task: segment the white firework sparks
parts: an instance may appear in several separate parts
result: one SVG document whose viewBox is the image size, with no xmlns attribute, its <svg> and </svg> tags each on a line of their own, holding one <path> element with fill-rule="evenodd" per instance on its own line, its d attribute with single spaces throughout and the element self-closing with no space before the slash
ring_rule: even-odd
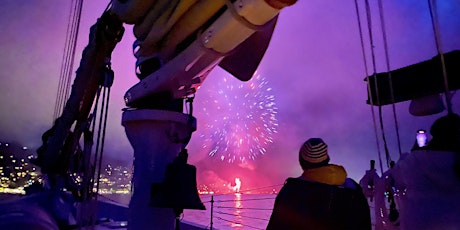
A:
<svg viewBox="0 0 460 230">
<path fill-rule="evenodd" d="M 208 155 L 212 157 L 217 157 L 222 160 L 231 163 L 236 162 L 244 162 L 248 160 L 254 160 L 258 155 L 265 154 L 267 146 L 273 142 L 273 136 L 277 131 L 278 124 L 276 119 L 277 109 L 274 96 L 267 80 L 260 75 L 256 75 L 249 82 L 242 82 L 230 76 L 226 76 L 219 78 L 217 83 L 211 88 L 207 90 L 207 98 L 201 106 L 203 108 L 201 112 L 206 122 L 199 132 L 200 137 L 204 140 L 202 148 L 208 151 Z"/>
</svg>

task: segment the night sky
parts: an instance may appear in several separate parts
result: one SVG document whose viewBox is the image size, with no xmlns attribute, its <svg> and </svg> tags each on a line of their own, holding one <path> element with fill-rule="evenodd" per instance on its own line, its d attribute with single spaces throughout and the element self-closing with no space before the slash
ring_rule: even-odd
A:
<svg viewBox="0 0 460 230">
<path fill-rule="evenodd" d="M 379 160 L 377 144 L 384 160 L 383 144 L 379 129 L 377 142 L 370 106 L 366 104 L 366 85 L 363 79 L 375 71 L 372 65 L 367 23 L 362 23 L 368 74 L 364 64 L 356 14 L 355 1 L 331 0 L 299 0 L 296 4 L 283 10 L 280 16 L 270 45 L 255 77 L 250 82 L 240 82 L 220 69 L 215 69 L 203 84 L 195 97 L 194 114 L 198 120 L 198 128 L 189 145 L 189 163 L 198 166 L 198 183 L 233 182 L 236 176 L 242 179 L 242 190 L 283 183 L 286 177 L 300 175 L 301 171 L 298 161 L 298 148 L 309 137 L 322 137 L 329 146 L 331 162 L 345 166 L 350 177 L 359 180 L 368 168 L 370 159 Z M 18 142 L 30 148 L 37 148 L 41 143 L 41 134 L 51 127 L 71 1 L 52 0 L 42 1 L 1 0 L 0 5 L 0 106 L 0 140 Z M 413 0 L 390 0 L 383 3 L 390 68 L 394 69 L 432 58 L 437 52 L 427 1 Z M 121 109 L 125 107 L 123 100 L 124 93 L 138 81 L 134 71 L 135 60 L 131 50 L 134 39 L 131 26 L 127 25 L 123 39 L 116 48 L 112 56 L 112 66 L 115 72 L 115 82 L 112 88 L 105 152 L 109 158 L 121 164 L 131 165 L 133 151 L 121 125 Z M 437 3 L 442 51 L 447 52 L 460 48 L 460 0 L 442 0 Z M 428 129 L 435 119 L 446 113 L 423 117 L 414 117 L 408 113 L 408 102 L 396 104 L 395 108 L 402 151 L 409 151 L 414 141 L 416 129 Z M 78 65 L 82 50 L 87 45 L 89 28 L 103 12 L 108 1 L 84 1 L 74 72 Z M 371 12 L 376 62 L 376 72 L 386 72 L 386 67 L 377 1 L 371 1 Z M 396 161 L 399 155 L 392 106 L 383 106 L 383 113 L 385 132 L 391 158 Z M 361 21 L 366 19 L 364 1 L 358 1 Z M 460 98 L 454 95 L 453 102 L 455 112 L 460 112 Z M 228 161 L 228 155 L 235 156 L 235 160 Z M 240 157 L 246 157 L 244 163 Z"/>
</svg>

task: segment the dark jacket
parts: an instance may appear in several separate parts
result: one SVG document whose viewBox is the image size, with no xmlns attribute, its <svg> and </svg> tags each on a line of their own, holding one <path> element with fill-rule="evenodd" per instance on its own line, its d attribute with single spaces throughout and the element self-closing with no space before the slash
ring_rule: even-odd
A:
<svg viewBox="0 0 460 230">
<path fill-rule="evenodd" d="M 285 184 L 279 193 L 275 201 L 274 209 L 266 230 L 285 230 L 308 229 L 318 230 L 327 229 L 336 229 L 358 230 L 371 229 L 370 210 L 366 199 L 363 194 L 361 187 L 351 179 L 347 179 L 347 186 L 339 186 L 309 181 L 299 178 L 288 178 Z"/>
</svg>

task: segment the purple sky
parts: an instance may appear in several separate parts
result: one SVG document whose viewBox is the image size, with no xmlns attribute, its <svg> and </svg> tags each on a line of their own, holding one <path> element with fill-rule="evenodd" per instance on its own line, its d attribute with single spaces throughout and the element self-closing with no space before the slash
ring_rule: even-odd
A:
<svg viewBox="0 0 460 230">
<path fill-rule="evenodd" d="M 366 75 L 361 49 L 354 1 L 332 0 L 301 0 L 295 5 L 285 9 L 281 14 L 270 45 L 259 68 L 259 73 L 266 78 L 275 99 L 277 109 L 278 132 L 273 135 L 273 143 L 266 146 L 266 153 L 245 165 L 229 164 L 207 156 L 201 145 L 204 139 L 198 135 L 193 136 L 189 148 L 191 163 L 197 165 L 200 175 L 198 179 L 219 177 L 222 181 L 233 181 L 236 176 L 242 178 L 242 188 L 280 184 L 289 176 L 298 176 L 301 172 L 297 162 L 298 147 L 309 137 L 322 137 L 328 144 L 332 163 L 343 164 L 352 178 L 359 180 L 368 166 L 371 159 L 378 160 L 375 134 L 370 107 L 366 103 L 366 85 L 363 80 Z M 29 1 L 1 0 L 0 5 L 0 81 L 0 140 L 13 141 L 35 148 L 41 144 L 41 134 L 51 126 L 69 11 L 70 1 L 53 0 L 43 1 Z M 383 1 L 391 70 L 432 58 L 437 53 L 429 15 L 427 1 L 413 0 Z M 121 125 L 121 110 L 124 106 L 123 94 L 138 81 L 134 73 L 134 59 L 131 49 L 133 38 L 131 26 L 126 26 L 125 36 L 113 53 L 112 66 L 115 72 L 115 82 L 112 88 L 109 119 L 110 124 L 106 140 L 106 154 L 127 164 L 132 160 L 132 151 Z M 460 48 L 460 2 L 456 0 L 442 0 L 437 4 L 443 51 L 447 52 Z M 408 114 L 408 103 L 401 103 L 396 105 L 402 151 L 409 151 L 413 143 L 416 130 L 420 128 L 429 129 L 433 120 L 440 116 L 415 117 Z M 87 42 L 89 28 L 102 13 L 108 1 L 84 1 L 82 20 L 75 63 L 79 63 L 81 52 Z M 209 97 L 208 93 L 226 73 L 216 68 L 196 95 L 195 112 L 200 128 L 207 124 L 210 116 L 201 107 Z M 377 72 L 386 71 L 376 1 L 371 1 L 377 66 Z M 385 106 L 383 110 L 386 133 L 391 156 L 397 161 L 398 155 L 395 128 L 391 106 Z M 370 60 L 369 41 L 365 35 L 365 43 L 369 73 L 373 72 Z M 460 111 L 460 100 L 458 96 L 453 98 L 454 111 Z M 360 1 L 360 11 L 364 13 L 364 4 Z M 244 106 L 238 106 L 240 110 L 248 109 Z M 213 114 L 212 107 L 207 110 Z M 381 148 L 384 143 L 379 139 Z M 363 26 L 367 36 L 367 27 Z M 361 19 L 366 19 L 363 13 Z"/>
</svg>

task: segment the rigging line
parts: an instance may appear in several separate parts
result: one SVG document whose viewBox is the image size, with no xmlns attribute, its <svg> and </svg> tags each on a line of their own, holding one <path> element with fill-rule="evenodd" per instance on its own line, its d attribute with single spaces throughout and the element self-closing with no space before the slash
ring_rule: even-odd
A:
<svg viewBox="0 0 460 230">
<path fill-rule="evenodd" d="M 67 59 L 66 58 L 67 51 L 68 47 L 68 40 L 70 27 L 71 23 L 72 11 L 72 7 L 71 8 L 68 21 L 69 21 L 67 28 L 66 34 L 66 38 L 65 42 L 64 51 L 62 58 L 61 65 L 60 76 L 58 85 L 58 89 L 56 97 L 55 108 L 53 116 L 53 120 L 55 120 L 56 119 L 58 114 L 59 114 L 60 104 L 61 106 L 61 100 L 60 98 L 62 94 L 61 91 L 62 91 L 63 77 L 64 73 L 63 75 L 64 68 L 66 65 L 65 63 Z"/>
<path fill-rule="evenodd" d="M 73 55 L 72 55 L 74 47 L 73 45 L 76 40 L 76 36 L 75 29 L 76 23 L 78 23 L 77 19 L 78 3 L 77 1 L 73 1 L 75 5 L 75 9 L 73 11 L 73 15 L 71 23 L 70 31 L 70 35 L 67 41 L 67 53 L 65 67 L 64 71 L 63 76 L 61 76 L 63 83 L 61 90 L 61 101 L 62 99 L 59 110 L 60 109 L 64 107 L 65 101 L 67 97 L 67 94 L 68 90 L 66 89 L 68 82 L 70 82 L 72 68 L 72 64 Z"/>
<path fill-rule="evenodd" d="M 95 103 L 92 116 L 93 118 L 91 131 L 94 133 L 95 129 L 96 120 L 98 107 L 100 98 L 101 89 L 100 85 L 97 91 Z M 95 178 L 93 177 L 95 176 L 96 164 L 98 157 L 98 153 L 99 152 L 95 151 L 94 159 L 93 162 L 91 170 L 92 170 L 91 173 L 92 182 L 90 185 L 89 192 L 92 192 L 94 185 Z"/>
<path fill-rule="evenodd" d="M 107 12 L 112 6 L 113 0 L 109 1 L 109 2 L 104 11 L 105 12 Z"/>
<path fill-rule="evenodd" d="M 451 100 L 447 75 L 444 56 L 443 54 L 441 40 L 439 30 L 438 19 L 436 3 L 432 0 L 428 0 L 429 9 L 434 35 L 437 51 L 440 56 L 444 81 L 445 93 L 445 98 L 447 106 L 448 114 L 452 114 L 453 113 L 452 109 Z"/>
<path fill-rule="evenodd" d="M 68 51 L 69 51 L 67 58 L 67 62 L 68 62 L 66 72 L 64 77 L 65 81 L 62 98 L 64 100 L 62 104 L 62 108 L 64 107 L 65 101 L 68 97 L 70 88 L 70 84 L 72 73 L 75 54 L 76 50 L 76 46 L 79 28 L 80 23 L 81 19 L 82 7 L 82 1 L 84 0 L 78 0 L 75 6 L 74 14 L 73 19 L 71 30 L 70 42 L 69 43 L 70 46 Z"/>
<path fill-rule="evenodd" d="M 365 0 L 366 6 L 366 11 L 369 35 L 371 48 L 371 52 L 373 71 L 374 81 L 376 93 L 377 100 L 379 104 L 379 120 L 383 143 L 384 143 L 384 147 L 386 159 L 386 163 L 387 167 L 389 167 L 389 163 L 391 160 L 388 149 L 385 132 L 384 130 L 382 112 L 382 107 L 380 104 L 379 92 L 378 87 L 376 72 L 376 63 L 375 52 L 374 47 L 375 49 L 372 31 L 372 22 L 370 12 L 370 8 L 369 1 Z"/>
<path fill-rule="evenodd" d="M 98 170 L 97 179 L 98 183 L 97 184 L 96 191 L 98 194 L 99 190 L 99 182 L 101 173 L 102 161 L 104 146 L 106 131 L 108 114 L 108 110 L 110 94 L 110 87 L 104 87 L 103 94 L 103 99 L 102 97 L 103 103 L 100 109 L 105 111 L 101 112 L 101 117 L 100 122 L 103 123 L 102 126 L 101 147 L 100 153 L 99 155 Z M 107 90 L 107 96 L 105 96 L 106 94 L 105 94 Z M 104 109 L 104 105 L 105 103 L 105 107 Z M 101 128 L 101 124 L 99 124 L 100 126 Z M 96 195 L 96 199 L 97 201 L 97 197 Z"/>
<path fill-rule="evenodd" d="M 239 214 L 229 213 L 216 211 L 215 213 L 224 215 L 235 216 L 248 218 L 261 220 L 268 221 L 269 221 L 269 219 L 257 217 L 251 216 L 241 215 Z"/>
<path fill-rule="evenodd" d="M 244 224 L 240 222 L 228 220 L 220 217 L 215 217 L 218 219 L 228 222 L 243 226 L 249 227 L 250 228 L 263 230 L 263 228 L 254 227 L 249 225 Z"/>
<path fill-rule="evenodd" d="M 369 71 L 367 65 L 366 55 L 363 36 L 363 30 L 362 30 L 360 14 L 358 5 L 357 0 L 355 0 L 355 5 L 359 31 L 361 47 L 362 51 L 364 67 L 365 69 L 365 73 L 367 84 L 367 89 L 368 95 L 370 102 L 370 106 L 373 124 L 376 143 L 377 151 L 382 176 L 383 174 L 383 169 L 381 153 L 380 146 L 380 142 L 378 136 L 378 130 L 376 121 L 375 117 L 375 113 L 373 105 L 373 98 L 371 94 L 370 95 L 371 90 L 370 83 Z"/>
<path fill-rule="evenodd" d="M 78 31 L 78 27 L 80 19 L 78 11 L 81 15 L 81 1 L 76 3 L 72 20 L 71 25 L 70 37 L 67 44 L 68 47 L 65 67 L 63 75 L 61 77 L 63 81 L 62 82 L 61 91 L 60 102 L 56 109 L 59 114 L 61 113 L 65 105 L 67 99 L 69 95 L 70 85 L 72 74 L 76 45 Z"/>
<path fill-rule="evenodd" d="M 82 9 L 83 0 L 79 0 L 78 2 L 77 11 L 77 16 L 76 14 L 73 30 L 74 28 L 74 34 L 72 43 L 72 47 L 70 57 L 70 63 L 68 67 L 67 80 L 65 87 L 64 97 L 65 99 L 69 97 L 69 96 L 71 77 L 73 73 L 73 69 L 75 58 L 76 48 L 78 35 L 79 33 L 79 27 L 81 19 Z"/>
<path fill-rule="evenodd" d="M 99 181 L 101 173 L 102 161 L 103 154 L 104 148 L 105 139 L 106 133 L 107 124 L 108 114 L 109 102 L 111 89 L 112 88 L 108 87 L 108 91 L 106 99 L 106 105 L 104 115 L 104 121 L 103 128 L 102 141 L 100 155 L 98 170 L 98 181 Z M 99 191 L 99 182 L 98 182 L 98 186 L 96 191 Z"/>
<path fill-rule="evenodd" d="M 60 111 L 62 103 L 62 96 L 64 77 L 66 73 L 68 55 L 69 51 L 69 42 L 71 35 L 71 30 L 73 19 L 72 21 L 73 12 L 76 9 L 73 9 L 74 1 L 72 1 L 68 20 L 69 22 L 67 27 L 65 43 L 64 48 L 64 52 L 62 57 L 60 75 L 58 86 L 58 89 L 56 97 L 55 108 L 53 117 L 54 121 L 60 113 Z"/>
<path fill-rule="evenodd" d="M 385 24 L 383 12 L 383 5 L 381 0 L 378 0 L 381 26 L 382 31 L 382 35 L 384 44 L 385 58 L 388 75 L 389 81 L 389 87 L 392 105 L 393 116 L 395 124 L 397 139 L 399 154 L 400 156 L 402 153 L 400 139 L 399 128 L 395 105 L 394 92 L 393 86 L 392 77 L 390 69 L 390 63 L 388 50 L 387 37 Z"/>
<path fill-rule="evenodd" d="M 64 107 L 66 98 L 67 99 L 70 87 L 70 79 L 71 79 L 73 63 L 75 54 L 77 37 L 78 35 L 78 29 L 81 17 L 82 7 L 82 0 L 77 1 L 73 0 L 71 4 L 72 4 L 71 11 L 69 15 L 69 23 L 67 28 L 64 53 L 62 59 L 60 75 L 60 78 L 58 86 L 58 90 L 56 98 L 54 114 L 54 120 L 58 117 Z"/>
<path fill-rule="evenodd" d="M 81 0 L 75 4 L 75 1 L 72 2 L 74 9 L 70 11 L 69 18 L 69 22 L 66 34 L 65 49 L 62 62 L 61 69 L 60 79 L 59 83 L 55 106 L 54 118 L 56 119 L 62 111 L 65 105 L 66 100 L 68 96 L 70 88 L 70 81 L 72 73 L 73 62 L 75 54 L 76 43 L 78 31 L 78 26 L 80 21 L 81 9 Z"/>
<path fill-rule="evenodd" d="M 99 148 L 101 144 L 101 135 L 103 120 L 102 122 L 104 112 L 103 110 L 105 106 L 106 89 L 103 86 L 102 89 L 102 100 L 101 111 L 99 117 L 98 132 L 97 137 L 95 154 L 98 155 L 100 155 Z M 96 184 L 96 194 L 98 193 L 99 183 L 99 176 L 97 176 L 94 180 Z M 96 157 L 94 164 L 95 169 L 97 168 L 98 162 Z M 98 172 L 101 170 L 97 169 Z"/>
</svg>

